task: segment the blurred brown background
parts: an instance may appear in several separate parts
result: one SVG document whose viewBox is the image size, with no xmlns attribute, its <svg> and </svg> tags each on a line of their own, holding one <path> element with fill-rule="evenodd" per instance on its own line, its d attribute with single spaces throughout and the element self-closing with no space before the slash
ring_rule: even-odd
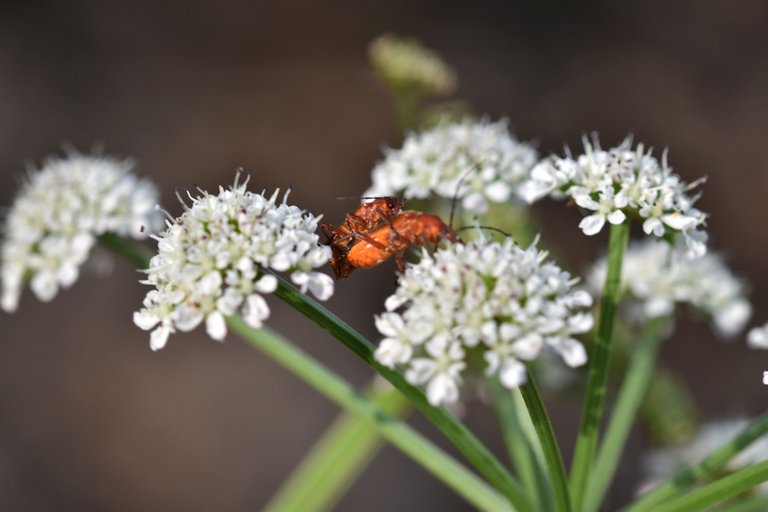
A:
<svg viewBox="0 0 768 512">
<path fill-rule="evenodd" d="M 571 2 L 567 1 L 467 2 L 153 2 L 138 0 L 127 2 L 5 2 L 0 9 L 0 205 L 10 204 L 25 162 L 38 162 L 67 141 L 84 151 L 103 141 L 107 153 L 136 157 L 142 173 L 158 182 L 168 209 L 178 212 L 173 187 L 213 187 L 231 182 L 238 166 L 253 170 L 252 188 L 293 186 L 293 201 L 336 222 L 351 205 L 334 199 L 364 191 L 382 145 L 397 143 L 397 131 L 389 98 L 368 70 L 365 45 L 383 31 L 418 36 L 457 68 L 460 84 L 458 94 L 494 119 L 507 115 L 518 138 L 537 141 L 543 154 L 579 144 L 581 133 L 598 130 L 605 145 L 613 145 L 630 132 L 650 146 L 670 148 L 670 162 L 688 181 L 707 174 L 701 208 L 711 213 L 710 231 L 714 246 L 725 251 L 734 270 L 752 281 L 756 323 L 768 320 L 768 268 L 765 264 L 768 112 L 768 3 L 757 0 L 734 2 Z M 88 274 L 49 304 L 40 304 L 26 292 L 17 315 L 0 314 L 0 507 L 4 510 L 241 511 L 258 509 L 337 412 L 331 404 L 235 337 L 217 345 L 200 332 L 173 336 L 165 351 L 151 353 L 147 334 L 132 326 L 131 316 L 146 291 L 129 265 L 117 262 L 110 279 Z M 759 384 L 768 353 L 749 351 L 741 340 L 728 345 L 714 338 L 706 325 L 680 321 L 676 337 L 663 350 L 664 365 L 679 371 L 708 416 L 760 413 L 768 404 L 768 389 Z M 341 503 L 338 510 L 467 510 L 466 505 L 398 452 L 387 448 Z M 340 283 L 330 307 L 373 338 L 372 317 L 394 286 L 392 263 Z M 272 325 L 354 382 L 365 383 L 370 372 L 344 348 L 274 299 Z M 600 253 L 605 237 L 586 241 L 577 231 L 578 213 L 546 204 L 539 209 L 547 223 L 546 236 L 564 239 L 569 261 L 577 271 Z M 607 510 L 626 502 L 638 480 L 636 454 L 646 442 L 637 432 Z M 579 414 L 579 402 L 551 401 L 555 425 L 569 454 Z M 492 413 L 477 400 L 468 406 L 467 423 L 502 454 Z"/>
</svg>

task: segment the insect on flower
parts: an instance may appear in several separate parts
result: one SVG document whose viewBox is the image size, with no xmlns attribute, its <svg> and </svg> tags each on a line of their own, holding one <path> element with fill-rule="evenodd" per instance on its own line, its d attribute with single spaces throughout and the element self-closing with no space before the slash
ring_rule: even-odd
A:
<svg viewBox="0 0 768 512">
<path fill-rule="evenodd" d="M 341 264 L 341 272 L 336 276 L 340 279 L 346 277 L 356 268 L 371 268 L 395 255 L 398 269 L 402 272 L 404 268 L 402 258 L 404 252 L 410 245 L 426 245 L 430 243 L 437 243 L 443 240 L 458 241 L 458 237 L 455 231 L 447 225 L 437 216 L 417 211 L 405 211 L 390 219 L 381 227 L 369 233 L 358 242 L 352 245 L 346 253 Z"/>
<path fill-rule="evenodd" d="M 340 249 L 347 249 L 361 236 L 380 226 L 383 221 L 397 215 L 403 210 L 405 200 L 395 197 L 376 197 L 370 202 L 361 204 L 351 213 L 347 214 L 344 223 L 338 227 L 325 223 L 319 224 L 328 239 L 329 246 Z M 360 199 L 369 199 L 364 197 Z"/>
<path fill-rule="evenodd" d="M 478 166 L 471 166 L 464 174 L 457 185 L 451 209 L 450 223 L 446 225 L 438 216 L 413 210 L 401 211 L 405 201 L 392 197 L 374 198 L 373 202 L 363 204 L 346 217 L 345 223 L 338 227 L 327 224 L 320 225 L 327 237 L 333 253 L 330 263 L 336 278 L 341 279 L 348 277 L 357 268 L 373 268 L 394 255 L 399 272 L 404 271 L 403 254 L 409 246 L 435 244 L 443 240 L 454 242 L 460 242 L 457 232 L 468 228 L 461 228 L 457 230 L 452 229 L 454 210 L 460 189 L 465 179 Z M 482 229 L 489 229 L 502 232 L 496 228 L 484 226 L 473 226 Z"/>
<path fill-rule="evenodd" d="M 361 204 L 353 212 L 346 215 L 344 223 L 337 227 L 326 223 L 321 223 L 320 227 L 327 238 L 327 244 L 332 248 L 332 258 L 330 262 L 332 268 L 337 279 L 348 276 L 351 270 L 345 270 L 346 254 L 355 243 L 366 238 L 368 233 L 379 227 L 389 219 L 403 211 L 404 200 L 396 197 L 376 197 L 370 202 Z"/>
</svg>

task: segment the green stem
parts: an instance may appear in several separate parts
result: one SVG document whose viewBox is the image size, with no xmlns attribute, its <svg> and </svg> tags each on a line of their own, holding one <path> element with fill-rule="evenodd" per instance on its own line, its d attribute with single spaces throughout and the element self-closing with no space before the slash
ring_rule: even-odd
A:
<svg viewBox="0 0 768 512">
<path fill-rule="evenodd" d="M 651 510 L 656 511 L 656 507 L 683 491 L 701 479 L 724 467 L 731 458 L 754 441 L 768 432 L 768 414 L 764 414 L 729 442 L 720 447 L 698 463 L 683 471 L 666 483 L 661 485 L 627 508 L 625 512 L 643 512 Z"/>
<path fill-rule="evenodd" d="M 510 390 L 502 386 L 497 378 L 487 380 L 489 385 L 493 404 L 502 431 L 502 435 L 511 461 L 520 478 L 524 488 L 531 493 L 535 493 L 537 510 L 552 511 L 554 506 L 552 499 L 552 490 L 543 469 L 543 464 L 536 450 L 538 440 L 535 436 L 531 439 L 521 423 L 523 419 L 515 401 L 515 394 L 519 395 L 519 390 Z"/>
<path fill-rule="evenodd" d="M 412 90 L 395 88 L 392 91 L 397 121 L 401 136 L 401 140 L 404 141 L 410 131 L 415 129 L 418 125 L 419 105 L 421 98 L 420 94 Z"/>
<path fill-rule="evenodd" d="M 154 252 L 138 242 L 125 239 L 113 233 L 106 233 L 98 236 L 98 241 L 101 245 L 118 254 L 141 269 L 145 269 L 149 266 L 149 262 Z"/>
<path fill-rule="evenodd" d="M 585 404 L 583 409 L 581 423 L 577 438 L 571 472 L 571 499 L 576 510 L 581 510 L 584 492 L 589 479 L 598 439 L 600 423 L 604 405 L 614 319 L 620 294 L 622 263 L 628 240 L 630 223 L 626 220 L 623 224 L 611 225 L 606 276 L 600 307 L 598 325 L 591 356 Z"/>
<path fill-rule="evenodd" d="M 365 421 L 381 435 L 477 508 L 488 511 L 513 510 L 501 495 L 431 442 L 399 420 L 379 408 L 348 383 L 279 336 L 265 329 L 256 330 L 251 328 L 238 315 L 227 317 L 227 323 L 232 330 L 328 398 Z M 270 510 L 295 510 L 289 508 L 281 509 L 274 508 Z"/>
<path fill-rule="evenodd" d="M 374 346 L 365 338 L 332 313 L 306 295 L 301 293 L 280 276 L 276 276 L 279 284 L 275 294 L 332 335 L 392 384 L 442 432 L 479 472 L 519 510 L 531 510 L 532 507 L 524 491 L 511 475 L 498 460 L 468 429 L 443 407 L 435 407 L 429 404 L 423 392 L 406 381 L 402 373 L 380 365 L 374 358 Z"/>
<path fill-rule="evenodd" d="M 584 497 L 583 510 L 590 511 L 597 510 L 611 482 L 627 439 L 649 384 L 652 375 L 658 348 L 667 324 L 667 317 L 659 317 L 649 322 L 630 359 L 629 366 L 595 463 L 591 478 Z"/>
<path fill-rule="evenodd" d="M 654 506 L 654 512 L 699 512 L 716 503 L 738 495 L 768 480 L 768 460 L 741 470 L 701 487 L 676 499 Z"/>
<path fill-rule="evenodd" d="M 521 392 L 537 434 L 547 466 L 550 481 L 554 495 L 557 510 L 561 512 L 570 512 L 571 504 L 564 465 L 550 420 L 532 376 L 529 372 L 528 381 L 519 388 Z"/>
<path fill-rule="evenodd" d="M 768 495 L 762 494 L 750 496 L 734 502 L 726 504 L 718 510 L 721 512 L 765 512 L 768 508 Z"/>
<path fill-rule="evenodd" d="M 384 440 L 376 430 L 370 427 L 369 422 L 349 412 L 343 412 L 324 433 L 266 506 L 266 510 L 314 512 L 332 509 L 345 492 L 355 481 L 383 445 Z M 387 385 L 373 383 L 364 395 L 378 407 L 395 418 L 401 418 L 406 415 L 410 404 L 401 393 Z"/>
</svg>

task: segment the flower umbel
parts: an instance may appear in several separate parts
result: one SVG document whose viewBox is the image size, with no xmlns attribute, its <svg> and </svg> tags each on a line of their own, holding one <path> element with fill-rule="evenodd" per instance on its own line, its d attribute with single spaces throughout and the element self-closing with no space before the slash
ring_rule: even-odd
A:
<svg viewBox="0 0 768 512">
<path fill-rule="evenodd" d="M 694 260 L 688 260 L 666 243 L 654 240 L 631 243 L 624 257 L 622 278 L 625 297 L 624 305 L 628 307 L 633 319 L 641 323 L 657 317 L 672 315 L 677 304 L 687 304 L 711 317 L 715 328 L 722 336 L 731 337 L 741 332 L 751 315 L 752 308 L 745 296 L 745 284 L 731 273 L 719 255 L 710 253 Z M 605 277 L 606 263 L 601 259 L 590 271 L 588 284 L 593 293 L 598 293 Z"/>
<path fill-rule="evenodd" d="M 402 193 L 405 198 L 426 198 L 432 195 L 450 199 L 457 195 L 463 200 L 463 206 L 466 210 L 477 213 L 486 212 L 489 202 L 498 203 L 505 202 L 512 198 L 517 186 L 528 178 L 530 170 L 537 162 L 538 154 L 532 146 L 518 141 L 509 133 L 506 120 L 493 123 L 485 121 L 444 124 L 423 132 L 409 135 L 400 150 L 387 150 L 385 159 L 376 166 L 372 173 L 372 187 L 363 195 L 370 196 L 388 196 Z"/>
<path fill-rule="evenodd" d="M 207 333 L 214 339 L 221 340 L 226 336 L 225 317 L 240 312 L 251 327 L 259 328 L 271 312 L 262 294 L 274 292 L 278 281 L 268 270 L 290 273 L 291 279 L 305 293 L 307 289 L 323 301 L 333 294 L 333 281 L 330 276 L 312 270 L 328 262 L 330 249 L 319 244 L 315 232 L 319 218 L 306 214 L 296 206 L 287 204 L 285 195 L 281 203 L 276 202 L 278 190 L 269 197 L 246 190 L 247 181 L 239 184 L 237 179 L 229 189 L 220 188 L 216 196 L 203 191 L 199 197 L 191 197 L 192 204 L 177 218 L 167 222 L 167 229 L 157 236 L 159 253 L 151 259 L 145 283 L 156 287 L 147 293 L 142 309 L 134 314 L 134 323 L 144 330 L 152 330 L 150 342 L 153 351 L 164 347 L 171 332 L 190 331 L 205 321 Z"/>
<path fill-rule="evenodd" d="M 690 196 L 689 192 L 698 185 L 702 180 L 687 185 L 668 165 L 666 151 L 660 161 L 639 143 L 633 150 L 631 138 L 626 138 L 622 144 L 609 150 L 601 149 L 596 139 L 591 143 L 584 138 L 584 153 L 576 158 L 552 156 L 538 164 L 531 172 L 531 177 L 521 188 L 521 195 L 530 203 L 548 195 L 573 198 L 577 205 L 591 213 L 581 221 L 579 226 L 586 235 L 594 235 L 601 231 L 606 222 L 620 225 L 629 215 L 642 219 L 644 233 L 658 237 L 681 235 L 687 255 L 692 258 L 701 256 L 706 253 L 706 232 L 700 229 L 705 223 L 706 215 L 693 206 L 699 196 Z"/>
<path fill-rule="evenodd" d="M 453 244 L 430 255 L 425 250 L 419 263 L 408 266 L 399 279 L 397 291 L 385 301 L 387 311 L 375 319 L 377 328 L 385 337 L 375 353 L 377 361 L 386 366 L 404 365 L 406 378 L 412 384 L 425 384 L 429 401 L 434 405 L 457 401 L 462 372 L 468 365 L 467 352 L 482 351 L 487 375 L 498 377 L 504 386 L 511 389 L 524 383 L 527 375 L 524 362 L 536 359 L 546 346 L 559 354 L 570 367 L 586 363 L 586 351 L 573 335 L 589 331 L 593 323 L 592 316 L 584 310 L 593 302 L 588 292 L 571 290 L 575 280 L 553 263 L 546 261 L 547 253 L 539 250 L 533 245 L 524 250 L 508 238 L 504 243 L 481 241 L 465 244 Z"/>
<path fill-rule="evenodd" d="M 2 251 L 2 309 L 11 312 L 16 309 L 25 280 L 29 279 L 32 292 L 42 301 L 52 300 L 61 288 L 68 288 L 78 279 L 80 266 L 87 260 L 97 236 L 109 233 L 141 239 L 159 227 L 161 218 L 155 208 L 160 194 L 151 182 L 137 178 L 131 171 L 134 166 L 132 161 L 73 153 L 64 158 L 50 158 L 39 171 L 30 171 L 15 202 L 8 213 L 5 224 Z"/>
</svg>

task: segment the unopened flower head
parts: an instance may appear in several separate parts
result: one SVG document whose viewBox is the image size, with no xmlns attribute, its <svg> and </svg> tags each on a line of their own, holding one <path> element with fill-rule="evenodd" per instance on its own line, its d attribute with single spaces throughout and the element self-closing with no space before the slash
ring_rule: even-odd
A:
<svg viewBox="0 0 768 512">
<path fill-rule="evenodd" d="M 504 386 L 511 389 L 525 383 L 527 374 L 524 362 L 535 359 L 547 347 L 560 355 L 570 367 L 586 363 L 585 349 L 573 336 L 591 330 L 593 317 L 585 310 L 593 301 L 587 292 L 572 290 L 573 278 L 553 263 L 546 261 L 547 254 L 532 246 L 524 250 L 508 239 L 504 243 L 481 241 L 464 244 L 453 244 L 430 255 L 425 250 L 419 263 L 408 266 L 399 279 L 397 291 L 385 301 L 386 312 L 376 318 L 376 326 L 384 338 L 374 354 L 378 362 L 389 367 L 404 365 L 406 380 L 417 385 L 426 385 L 427 398 L 434 405 L 456 402 L 463 371 L 468 365 L 468 351 L 482 352 L 486 374 L 499 378 Z"/>
<path fill-rule="evenodd" d="M 391 89 L 412 92 L 420 95 L 435 96 L 443 96 L 452 93 L 455 89 L 457 80 L 455 72 L 435 53 L 424 46 L 415 39 L 402 38 L 392 35 L 383 35 L 374 40 L 369 46 L 369 57 L 374 70 L 381 80 L 387 84 Z"/>
<path fill-rule="evenodd" d="M 506 202 L 515 196 L 517 186 L 529 177 L 530 170 L 537 162 L 538 154 L 532 146 L 518 141 L 508 132 L 506 119 L 493 123 L 485 121 L 444 124 L 423 132 L 410 134 L 400 150 L 387 150 L 385 159 L 376 166 L 372 173 L 372 187 L 364 194 L 368 196 L 387 196 L 403 194 L 405 198 L 427 198 L 433 196 L 452 199 L 457 196 L 462 199 L 463 206 L 466 210 L 477 213 L 485 213 L 489 202 L 494 203 Z"/>
<path fill-rule="evenodd" d="M 719 255 L 710 253 L 690 261 L 665 242 L 654 240 L 630 243 L 623 261 L 622 278 L 628 312 L 640 323 L 652 318 L 671 315 L 677 305 L 688 305 L 710 316 L 718 333 L 728 338 L 740 333 L 751 316 L 752 308 L 746 296 L 745 284 L 731 273 Z M 606 264 L 604 259 L 594 265 L 589 275 L 588 284 L 593 293 L 599 294 L 605 278 Z"/>
<path fill-rule="evenodd" d="M 745 418 L 736 418 L 710 422 L 702 426 L 696 436 L 689 442 L 679 447 L 651 452 L 645 459 L 643 464 L 646 469 L 648 482 L 643 486 L 647 489 L 652 488 L 694 464 L 698 463 L 715 450 L 731 440 L 746 429 L 751 422 Z M 764 461 L 768 459 L 768 437 L 763 436 L 741 451 L 727 463 L 723 471 L 728 474 Z M 762 484 L 754 489 L 761 494 L 768 492 L 768 484 Z"/>
<path fill-rule="evenodd" d="M 81 266 L 88 258 L 97 236 L 108 233 L 137 238 L 143 238 L 160 226 L 161 218 L 155 209 L 159 195 L 154 185 L 148 181 L 139 179 L 132 173 L 133 161 L 73 153 L 64 158 L 50 158 L 41 169 L 29 172 L 19 194 L 7 215 L 2 248 L 2 308 L 10 312 L 15 310 L 25 281 L 29 279 L 32 292 L 43 302 L 54 298 L 60 288 L 67 288 L 77 280 Z"/>
<path fill-rule="evenodd" d="M 225 317 L 240 312 L 247 323 L 257 329 L 271 313 L 262 294 L 274 292 L 278 284 L 276 277 L 265 270 L 289 272 L 292 280 L 303 292 L 310 291 L 323 301 L 333 294 L 333 281 L 329 275 L 312 270 L 328 262 L 331 248 L 319 245 L 315 232 L 319 218 L 306 214 L 296 206 L 286 204 L 287 194 L 277 203 L 278 190 L 271 197 L 246 191 L 247 181 L 239 184 L 237 179 L 229 189 L 220 188 L 217 196 L 202 191 L 200 196 L 190 197 L 192 204 L 178 218 L 167 222 L 167 229 L 157 236 L 158 252 L 151 260 L 144 283 L 156 287 L 147 293 L 142 309 L 134 314 L 134 323 L 144 330 L 152 330 L 150 340 L 151 348 L 156 351 L 164 346 L 170 333 L 177 331 L 190 331 L 205 321 L 207 333 L 214 339 L 221 340 L 226 336 Z"/>
<path fill-rule="evenodd" d="M 578 206 L 591 213 L 580 222 L 580 227 L 586 235 L 593 235 L 601 231 L 606 222 L 613 224 L 623 223 L 629 215 L 642 219 L 644 233 L 658 237 L 677 237 L 689 258 L 699 257 L 706 253 L 706 232 L 701 229 L 705 225 L 706 215 L 693 206 L 699 196 L 689 194 L 701 181 L 688 185 L 668 166 L 666 151 L 660 161 L 640 144 L 633 148 L 631 137 L 627 138 L 622 144 L 609 150 L 601 149 L 596 139 L 591 143 L 585 137 L 583 154 L 575 158 L 570 155 L 562 158 L 553 156 L 539 163 L 531 172 L 531 178 L 521 188 L 521 195 L 530 203 L 548 195 L 572 198 Z"/>
</svg>

